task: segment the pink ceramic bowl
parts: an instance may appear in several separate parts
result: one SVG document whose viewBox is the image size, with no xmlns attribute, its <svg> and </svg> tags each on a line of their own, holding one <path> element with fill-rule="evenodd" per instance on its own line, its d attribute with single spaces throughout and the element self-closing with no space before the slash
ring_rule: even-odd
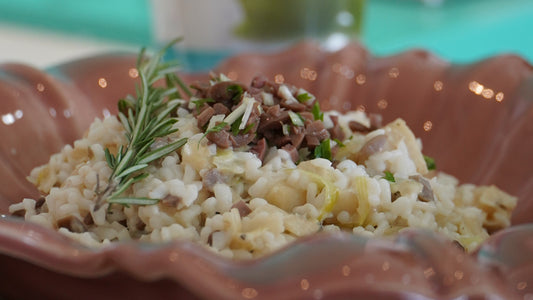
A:
<svg viewBox="0 0 533 300">
<path fill-rule="evenodd" d="M 240 55 L 221 64 L 217 70 L 245 83 L 259 73 L 302 87 L 315 94 L 325 109 L 362 109 L 383 114 L 385 122 L 401 116 L 423 141 L 425 153 L 435 158 L 439 169 L 455 175 L 462 181 L 480 184 L 495 184 L 520 198 L 510 228 L 496 233 L 474 253 L 466 254 L 441 236 L 423 231 L 405 231 L 393 240 L 371 239 L 345 234 L 321 234 L 303 239 L 269 256 L 252 261 L 236 262 L 217 257 L 194 244 L 181 242 L 159 245 L 136 243 L 118 243 L 101 250 L 88 249 L 70 241 L 57 233 L 7 215 L 9 205 L 29 196 L 38 197 L 37 191 L 24 179 L 32 168 L 47 161 L 49 155 L 81 136 L 94 117 L 115 112 L 116 100 L 134 91 L 134 55 L 110 55 L 85 59 L 61 65 L 44 72 L 26 65 L 8 64 L 0 65 L 0 137 L 0 174 L 2 181 L 0 194 L 0 298 L 33 299 L 143 299 L 147 298 L 206 299 L 405 299 L 459 299 L 472 298 L 533 299 L 533 166 L 530 159 L 533 151 L 533 67 L 517 56 L 504 55 L 467 65 L 452 65 L 422 50 L 415 50 L 384 58 L 374 57 L 360 45 L 353 44 L 335 53 L 324 53 L 312 44 L 301 44 L 284 52 L 272 55 Z M 205 78 L 206 74 L 183 74 L 189 81 Z"/>
</svg>

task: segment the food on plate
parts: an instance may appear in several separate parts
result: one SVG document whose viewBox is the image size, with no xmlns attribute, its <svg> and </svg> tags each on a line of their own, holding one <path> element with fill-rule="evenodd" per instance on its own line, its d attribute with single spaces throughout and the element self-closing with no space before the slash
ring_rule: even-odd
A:
<svg viewBox="0 0 533 300">
<path fill-rule="evenodd" d="M 421 228 L 441 233 L 470 252 L 493 232 L 510 225 L 510 216 L 517 199 L 495 187 L 460 184 L 456 178 L 435 170 L 435 161 L 423 154 L 421 143 L 401 118 L 383 125 L 381 118 L 358 110 L 349 112 L 321 111 L 319 100 L 303 89 L 258 76 L 248 85 L 231 80 L 223 74 L 212 74 L 210 82 L 195 83 L 188 87 L 175 75 L 175 65 L 162 61 L 163 51 L 149 60 L 141 53 L 138 65 L 140 84 L 137 95 L 120 100 L 118 115 L 95 120 L 83 137 L 52 156 L 47 164 L 35 168 L 28 178 L 43 195 L 40 199 L 25 199 L 9 207 L 11 213 L 53 229 L 87 246 L 98 247 L 117 241 L 137 240 L 154 243 L 182 240 L 196 242 L 221 255 L 235 259 L 247 259 L 265 255 L 301 237 L 319 232 L 344 231 L 362 235 L 383 237 L 392 236 L 406 228 Z"/>
</svg>

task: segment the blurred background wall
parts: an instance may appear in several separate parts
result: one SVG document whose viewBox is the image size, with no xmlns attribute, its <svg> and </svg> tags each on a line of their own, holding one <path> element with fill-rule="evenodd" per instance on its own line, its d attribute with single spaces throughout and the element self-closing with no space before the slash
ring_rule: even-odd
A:
<svg viewBox="0 0 533 300">
<path fill-rule="evenodd" d="M 28 63 L 41 67 L 46 67 L 63 61 L 110 51 L 136 51 L 142 46 L 154 47 L 160 45 L 164 37 L 172 34 L 179 18 L 170 1 L 160 0 L 103 0 L 81 1 L 59 0 L 0 0 L 0 63 L 16 61 Z M 364 7 L 360 33 L 357 38 L 375 55 L 388 55 L 412 48 L 424 48 L 447 60 L 459 63 L 475 61 L 494 55 L 505 53 L 516 53 L 533 63 L 533 0 L 366 0 Z M 198 15 L 195 22 L 205 22 L 209 14 L 190 12 Z"/>
</svg>

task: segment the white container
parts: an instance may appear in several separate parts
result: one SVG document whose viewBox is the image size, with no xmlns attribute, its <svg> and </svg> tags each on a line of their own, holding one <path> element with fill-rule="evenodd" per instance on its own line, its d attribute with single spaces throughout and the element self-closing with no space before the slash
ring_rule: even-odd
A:
<svg viewBox="0 0 533 300">
<path fill-rule="evenodd" d="M 339 49 L 352 39 L 356 39 L 360 30 L 364 0 L 171 0 L 152 0 L 155 36 L 160 45 L 179 36 L 185 38 L 176 49 L 176 55 L 184 59 L 189 70 L 203 70 L 211 68 L 224 57 L 245 51 L 264 52 L 276 51 L 303 39 L 314 39 L 329 50 Z"/>
</svg>

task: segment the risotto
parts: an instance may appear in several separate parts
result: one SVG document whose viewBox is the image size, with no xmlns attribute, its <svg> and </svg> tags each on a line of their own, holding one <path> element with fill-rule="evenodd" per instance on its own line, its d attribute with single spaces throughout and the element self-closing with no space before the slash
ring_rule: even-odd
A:
<svg viewBox="0 0 533 300">
<path fill-rule="evenodd" d="M 100 191 L 107 185 L 112 172 L 106 157 L 106 149 L 113 154 L 127 144 L 125 128 L 116 116 L 95 120 L 83 137 L 51 157 L 48 163 L 33 170 L 28 178 L 43 195 L 41 199 L 24 199 L 10 207 L 10 213 L 55 230 L 87 246 L 99 247 L 118 241 L 138 240 L 143 242 L 162 243 L 177 240 L 193 241 L 223 256 L 235 259 L 247 259 L 265 255 L 301 237 L 324 231 L 344 231 L 360 235 L 386 237 L 391 236 L 406 228 L 421 228 L 435 231 L 460 244 L 469 252 L 493 232 L 510 225 L 510 216 L 517 200 L 494 186 L 477 186 L 470 184 L 460 184 L 456 178 L 435 170 L 432 160 L 422 154 L 422 145 L 401 118 L 382 126 L 380 117 L 359 111 L 341 113 L 334 111 L 321 111 L 314 96 L 302 89 L 257 77 L 247 86 L 220 75 L 208 83 L 194 85 L 195 95 L 188 100 L 181 100 L 173 113 L 177 120 L 170 135 L 156 139 L 151 148 L 162 147 L 178 140 L 185 141 L 180 148 L 149 163 L 144 171 L 147 175 L 129 186 L 123 195 L 159 199 L 154 204 L 144 205 L 99 202 Z"/>
</svg>

